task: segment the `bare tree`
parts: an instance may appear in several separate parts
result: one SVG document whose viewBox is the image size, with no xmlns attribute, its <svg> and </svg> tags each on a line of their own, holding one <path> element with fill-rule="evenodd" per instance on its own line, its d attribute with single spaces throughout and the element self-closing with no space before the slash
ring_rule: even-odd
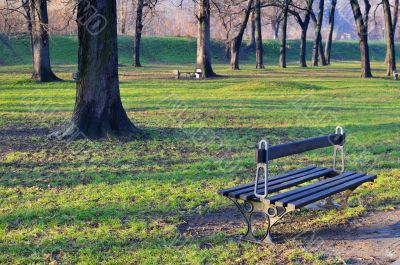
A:
<svg viewBox="0 0 400 265">
<path fill-rule="evenodd" d="M 31 29 L 32 56 L 33 54 L 33 65 L 34 71 L 32 77 L 35 80 L 42 82 L 59 81 L 60 79 L 56 77 L 51 68 L 50 59 L 49 37 L 48 32 L 48 21 L 47 4 L 47 0 L 30 0 L 30 5 Z"/>
<path fill-rule="evenodd" d="M 282 11 L 282 17 L 281 28 L 279 36 L 280 43 L 279 60 L 279 64 L 281 68 L 285 68 L 287 67 L 286 63 L 286 51 L 287 31 L 288 13 L 290 2 L 290 0 L 284 0 L 284 5 Z"/>
<path fill-rule="evenodd" d="M 158 2 L 158 0 L 137 0 L 136 7 L 136 20 L 135 27 L 134 48 L 134 56 L 133 65 L 136 67 L 141 67 L 141 62 L 140 58 L 141 50 L 141 42 L 143 29 L 144 25 L 143 22 L 147 15 L 152 13 Z"/>
<path fill-rule="evenodd" d="M 248 28 L 249 36 L 249 42 L 247 47 L 249 50 L 253 50 L 256 46 L 256 16 L 254 8 L 250 15 Z"/>
<path fill-rule="evenodd" d="M 261 5 L 260 0 L 255 0 L 255 5 L 254 3 L 255 9 L 255 28 L 256 48 L 256 68 L 259 69 L 264 69 L 263 54 L 262 31 L 261 14 Z"/>
<path fill-rule="evenodd" d="M 128 16 L 128 0 L 120 0 L 120 14 L 119 12 L 120 20 L 119 22 L 120 26 L 120 30 L 121 34 L 126 34 L 127 14 Z"/>
<path fill-rule="evenodd" d="M 279 7 L 274 7 L 273 6 L 272 11 L 269 15 L 270 15 L 271 24 L 273 32 L 274 39 L 276 40 L 279 38 L 279 34 L 280 24 L 282 20 L 282 9 Z"/>
<path fill-rule="evenodd" d="M 54 134 L 64 138 L 77 139 L 75 138 L 87 137 L 91 139 L 114 136 L 129 136 L 139 131 L 130 121 L 122 105 L 120 96 L 118 72 L 118 64 L 116 0 L 95 0 L 89 1 L 83 0 L 79 0 L 77 8 L 78 34 L 79 47 L 78 54 L 78 65 L 79 77 L 77 81 L 77 90 L 75 107 L 70 124 L 64 129 Z"/>
<path fill-rule="evenodd" d="M 334 28 L 335 18 L 335 12 L 337 0 L 331 0 L 331 7 L 329 12 L 328 25 L 328 31 L 327 38 L 325 46 L 325 55 L 326 63 L 329 64 L 330 64 L 331 57 L 332 41 Z"/>
<path fill-rule="evenodd" d="M 59 81 L 60 80 L 53 72 L 51 66 L 50 59 L 49 26 L 48 21 L 47 0 L 30 0 L 14 1 L 6 0 L 5 5 L 0 8 L 0 11 L 9 14 L 18 14 L 23 16 L 28 30 L 31 42 L 32 61 L 33 67 L 32 79 L 41 82 Z"/>
<path fill-rule="evenodd" d="M 322 43 L 321 30 L 323 21 L 324 1 L 325 0 L 319 0 L 319 5 L 318 15 L 316 19 L 317 20 L 313 19 L 316 23 L 315 24 L 315 34 L 312 53 L 312 65 L 314 66 L 318 66 L 318 62 L 320 58 L 322 65 L 326 65 L 325 59 L 324 55 L 322 51 Z"/>
<path fill-rule="evenodd" d="M 369 0 L 364 0 L 364 7 L 365 9 L 364 14 L 362 14 L 358 0 L 350 0 L 350 2 L 355 20 L 358 35 L 359 39 L 360 57 L 361 65 L 361 78 L 368 78 L 372 77 L 372 74 L 370 64 L 369 48 L 368 41 L 368 20 L 369 14 L 371 7 Z"/>
<path fill-rule="evenodd" d="M 392 19 L 391 10 L 389 0 L 382 0 L 384 17 L 385 23 L 386 42 L 387 46 L 386 53 L 387 75 L 389 76 L 393 76 L 393 72 L 397 71 L 396 70 L 395 50 L 394 41 L 394 31 Z"/>
<path fill-rule="evenodd" d="M 134 66 L 137 67 L 141 67 L 140 56 L 141 43 L 141 39 L 143 27 L 143 16 L 144 0 L 137 0 L 136 11 L 136 22 L 135 27 L 134 48 Z"/>
<path fill-rule="evenodd" d="M 244 10 L 243 19 L 239 29 L 238 33 L 231 41 L 230 49 L 231 55 L 231 62 L 230 62 L 232 70 L 239 70 L 239 59 L 241 46 L 243 37 L 249 18 L 252 9 L 253 1 L 254 0 L 248 0 L 247 5 Z"/>
<path fill-rule="evenodd" d="M 210 5 L 210 0 L 198 0 L 197 9 L 197 14 L 196 16 L 198 23 L 197 52 L 197 61 L 196 68 L 201 69 L 204 77 L 211 77 L 216 75 L 213 70 L 211 60 L 211 43 L 210 20 L 211 16 L 210 14 L 211 10 Z"/>
<path fill-rule="evenodd" d="M 234 27 L 233 26 L 233 22 L 235 14 L 231 10 L 232 7 L 234 3 L 231 1 L 227 1 L 223 0 L 217 1 L 213 0 L 215 1 L 212 1 L 213 6 L 216 10 L 217 16 L 221 24 L 222 28 L 224 32 L 223 36 L 225 45 L 225 49 L 224 56 L 227 61 L 229 60 L 230 55 L 230 51 L 231 33 Z"/>
<path fill-rule="evenodd" d="M 397 27 L 398 17 L 400 11 L 399 8 L 399 0 L 395 0 L 393 12 L 393 34 L 395 35 Z"/>
<path fill-rule="evenodd" d="M 299 65 L 302 67 L 307 67 L 306 57 L 307 37 L 307 33 L 309 25 L 311 15 L 312 11 L 312 5 L 313 7 L 314 0 L 306 0 L 305 3 L 305 7 L 303 8 L 299 8 L 289 9 L 289 11 L 296 19 L 301 29 L 300 51 L 299 61 Z M 304 18 L 300 15 L 300 10 L 305 12 Z"/>
</svg>

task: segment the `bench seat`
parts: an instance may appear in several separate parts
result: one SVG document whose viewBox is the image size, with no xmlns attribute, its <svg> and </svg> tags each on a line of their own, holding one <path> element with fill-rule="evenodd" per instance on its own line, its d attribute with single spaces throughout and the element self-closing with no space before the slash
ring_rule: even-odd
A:
<svg viewBox="0 0 400 265">
<path fill-rule="evenodd" d="M 315 202 L 327 198 L 332 195 L 348 190 L 354 189 L 366 182 L 370 182 L 375 180 L 377 176 L 372 174 L 367 175 L 363 173 L 350 172 L 346 172 L 342 174 L 323 180 L 319 181 L 307 186 L 297 188 L 271 197 L 266 201 L 270 203 L 279 206 L 286 207 L 290 210 L 298 209 Z"/>
<path fill-rule="evenodd" d="M 278 192 L 278 191 L 293 187 L 306 182 L 323 177 L 333 176 L 336 172 L 332 169 L 319 167 L 310 166 L 302 169 L 295 170 L 284 173 L 270 178 L 268 182 L 269 188 L 269 193 Z M 255 181 L 247 184 L 243 185 L 236 186 L 231 188 L 219 190 L 218 193 L 221 195 L 235 199 L 247 200 L 251 200 L 260 201 L 254 194 L 254 187 Z M 261 186 L 265 181 L 260 181 Z M 262 187 L 258 188 L 262 191 Z"/>
<path fill-rule="evenodd" d="M 337 175 L 334 169 L 318 167 L 307 167 L 302 169 L 290 171 L 270 178 L 269 183 L 269 193 L 275 193 L 285 189 L 295 187 L 297 188 L 268 197 L 264 200 L 268 204 L 284 207 L 288 207 L 291 211 L 328 197 L 334 194 L 347 190 L 355 188 L 366 182 L 373 181 L 377 176 L 372 174 L 368 175 L 364 173 L 359 173 L 352 171 L 347 172 Z M 244 185 L 241 185 L 226 189 L 218 190 L 219 194 L 234 199 L 238 199 L 246 201 L 261 201 L 254 194 L 254 187 L 255 181 Z M 296 187 L 300 184 L 316 179 L 320 179 L 322 177 L 326 178 L 302 187 Z M 263 191 L 263 181 L 261 181 L 259 191 Z"/>
</svg>

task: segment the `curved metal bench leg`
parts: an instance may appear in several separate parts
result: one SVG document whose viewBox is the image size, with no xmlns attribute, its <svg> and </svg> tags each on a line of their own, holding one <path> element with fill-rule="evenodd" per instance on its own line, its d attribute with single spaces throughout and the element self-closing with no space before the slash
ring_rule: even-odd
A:
<svg viewBox="0 0 400 265">
<path fill-rule="evenodd" d="M 356 187 L 345 191 L 345 194 L 343 199 L 341 200 L 340 205 L 340 209 L 344 209 L 348 208 L 348 201 L 351 195 L 354 191 L 354 190 L 358 188 L 359 187 Z"/>
<path fill-rule="evenodd" d="M 260 244 L 276 244 L 272 238 L 271 233 L 271 228 L 282 218 L 287 214 L 293 211 L 285 207 L 276 207 L 273 205 L 268 205 L 262 202 L 254 202 L 246 201 L 241 203 L 237 200 L 231 199 L 237 207 L 241 213 L 245 222 L 246 228 L 246 233 L 239 238 L 242 240 Z M 260 237 L 256 236 L 254 232 L 252 221 L 252 215 L 256 214 L 259 213 L 265 214 L 267 226 L 264 235 Z"/>
<path fill-rule="evenodd" d="M 251 213 L 252 209 L 250 210 L 251 209 L 246 210 L 245 207 L 247 206 L 243 205 L 243 207 L 240 202 L 237 200 L 236 200 L 229 198 L 232 202 L 233 201 L 236 206 L 239 210 L 242 215 L 246 225 L 246 231 L 244 235 L 241 237 L 252 239 L 251 226 L 251 222 L 250 217 L 251 219 Z"/>
<path fill-rule="evenodd" d="M 344 198 L 341 199 L 339 203 L 335 203 L 332 196 L 325 198 L 322 204 L 312 204 L 306 207 L 309 209 L 325 210 L 328 209 L 328 210 L 333 209 L 344 209 L 348 208 L 348 201 L 351 195 L 354 191 L 354 190 L 358 188 L 359 186 L 352 188 L 345 191 L 344 192 Z"/>
<path fill-rule="evenodd" d="M 333 197 L 331 196 L 327 198 L 326 198 L 323 203 L 322 208 L 327 209 L 336 209 L 340 208 L 341 205 L 336 203 L 333 201 Z"/>
</svg>

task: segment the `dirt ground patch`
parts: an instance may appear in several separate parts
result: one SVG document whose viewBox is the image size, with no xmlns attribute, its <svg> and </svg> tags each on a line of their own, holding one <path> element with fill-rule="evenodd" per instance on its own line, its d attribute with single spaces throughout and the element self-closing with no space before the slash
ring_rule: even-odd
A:
<svg viewBox="0 0 400 265">
<path fill-rule="evenodd" d="M 392 211 L 368 213 L 370 214 L 352 221 L 348 225 L 344 226 L 339 229 L 321 231 L 316 233 L 317 238 L 316 242 L 322 251 L 329 255 L 338 256 L 345 258 L 348 264 L 390 264 L 396 262 L 400 265 L 400 209 Z"/>
<path fill-rule="evenodd" d="M 383 212 L 371 212 L 364 216 L 349 221 L 345 224 L 322 229 L 317 229 L 312 231 L 308 230 L 302 233 L 293 236 L 289 231 L 277 235 L 279 239 L 288 240 L 294 240 L 305 248 L 312 252 L 323 252 L 326 256 L 335 257 L 344 260 L 344 264 L 355 264 L 359 265 L 370 264 L 391 264 L 400 265 L 400 210 L 398 207 L 396 210 Z M 197 237 L 206 236 L 221 231 L 231 235 L 237 233 L 238 229 L 244 226 L 240 214 L 233 208 L 228 208 L 218 212 L 207 214 L 203 216 L 193 216 L 179 227 L 179 231 L 186 236 L 192 236 Z M 290 227 L 289 222 L 301 222 L 290 217 L 287 223 Z M 303 217 L 300 221 L 307 221 Z"/>
</svg>

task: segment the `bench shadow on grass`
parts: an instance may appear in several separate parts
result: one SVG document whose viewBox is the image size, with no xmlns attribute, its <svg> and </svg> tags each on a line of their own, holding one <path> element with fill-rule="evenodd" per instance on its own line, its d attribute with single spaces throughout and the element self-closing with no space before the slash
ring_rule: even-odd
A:
<svg viewBox="0 0 400 265">
<path fill-rule="evenodd" d="M 222 245 L 229 241 L 237 241 L 239 235 L 238 231 L 245 226 L 236 208 L 221 208 L 218 212 L 214 212 L 203 215 L 191 215 L 182 224 L 178 225 L 178 234 L 168 236 L 161 233 L 155 233 L 139 238 L 132 235 L 122 238 L 113 232 L 110 236 L 100 236 L 89 239 L 82 234 L 81 238 L 70 237 L 66 235 L 48 240 L 35 240 L 29 243 L 0 243 L 0 252 L 12 255 L 24 256 L 37 255 L 41 256 L 50 253 L 56 257 L 61 251 L 73 254 L 89 246 L 91 252 L 106 252 L 115 248 L 121 248 L 128 253 L 143 248 L 149 249 L 154 248 L 160 249 L 174 247 L 178 248 L 188 245 L 196 245 L 201 248 L 206 248 L 211 246 Z M 27 210 L 24 216 L 10 214 L 6 216 L 0 214 L 0 223 L 9 223 L 8 230 L 18 229 L 19 225 L 33 225 L 38 221 L 45 232 L 46 228 L 72 226 L 80 225 L 82 229 L 88 229 L 87 233 L 91 233 L 90 229 L 105 225 L 102 221 L 115 218 L 123 220 L 122 227 L 131 222 L 143 221 L 137 214 L 137 209 L 107 205 L 102 207 L 54 209 L 42 209 L 38 211 Z M 301 229 L 301 223 L 306 223 L 309 218 L 308 214 L 301 216 L 289 216 L 285 222 L 274 227 L 274 238 L 278 243 L 277 247 L 287 248 L 286 242 L 295 242 L 310 251 L 320 253 L 325 239 L 331 240 L 350 241 L 354 240 L 354 236 L 348 226 L 340 225 L 318 228 Z M 370 228 L 358 228 L 357 234 L 366 234 L 362 239 L 368 239 L 379 240 L 387 238 L 398 238 L 399 234 L 383 233 L 371 233 Z M 390 231 L 399 227 L 399 222 L 392 225 L 376 227 L 376 229 Z M 166 215 L 160 212 L 161 219 Z M 298 226 L 293 232 L 293 226 Z M 155 219 L 153 214 L 151 220 Z M 224 236 L 220 237 L 222 232 Z"/>
</svg>

